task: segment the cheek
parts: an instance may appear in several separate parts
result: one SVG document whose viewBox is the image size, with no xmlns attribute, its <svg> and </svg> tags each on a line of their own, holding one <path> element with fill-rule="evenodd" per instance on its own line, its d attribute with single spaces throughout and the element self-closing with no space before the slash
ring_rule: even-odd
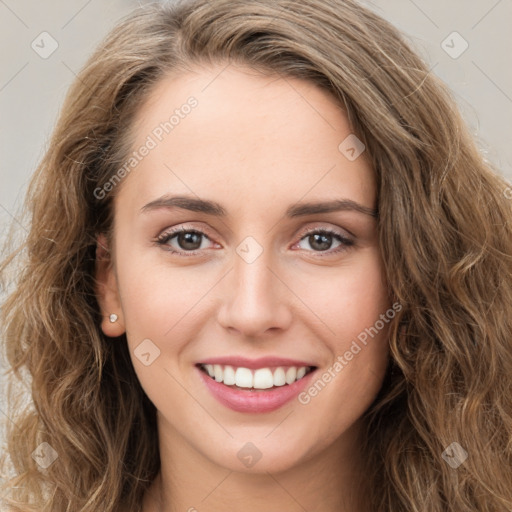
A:
<svg viewBox="0 0 512 512">
<path fill-rule="evenodd" d="M 340 326 L 344 333 L 354 337 L 374 324 L 379 318 L 390 307 L 387 287 L 382 272 L 383 272 L 378 258 L 374 257 L 369 265 L 360 268 L 354 271 L 346 283 L 342 283 L 342 303 L 344 326 Z"/>
<path fill-rule="evenodd" d="M 365 253 L 361 253 L 337 268 L 330 269 L 326 272 L 322 270 L 306 276 L 303 275 L 295 279 L 296 286 L 294 290 L 304 301 L 316 317 L 318 317 L 329 330 L 332 337 L 331 345 L 337 350 L 342 351 L 347 341 L 355 337 L 366 328 L 372 326 L 379 317 L 390 307 L 383 269 L 380 258 L 376 250 L 369 250 Z"/>
<path fill-rule="evenodd" d="M 354 271 L 346 286 L 342 301 L 342 311 L 339 315 L 336 330 L 338 334 L 334 347 L 338 358 L 341 354 L 343 367 L 338 367 L 341 378 L 338 383 L 348 393 L 346 404 L 354 403 L 356 407 L 358 399 L 362 403 L 371 402 L 380 387 L 387 365 L 389 349 L 388 340 L 389 323 L 395 315 L 388 297 L 388 291 L 379 255 L 375 252 L 370 255 L 368 264 Z"/>
<path fill-rule="evenodd" d="M 311 428 L 322 431 L 323 444 L 328 445 L 360 419 L 374 401 L 382 385 L 389 359 L 389 351 L 388 336 L 389 324 L 381 320 L 380 314 L 388 315 L 387 319 L 391 322 L 392 309 L 384 307 L 381 309 L 374 307 L 371 312 L 360 313 L 357 318 L 344 315 L 338 318 L 337 333 L 341 333 L 331 342 L 332 363 L 321 371 L 299 397 L 299 402 L 304 408 L 302 412 L 310 418 Z"/>
<path fill-rule="evenodd" d="M 170 396 L 174 406 L 181 410 L 185 410 L 190 398 L 174 376 L 178 375 L 176 364 L 180 353 L 195 334 L 195 325 L 193 319 L 195 311 L 193 307 L 205 293 L 204 286 L 204 279 L 199 279 L 198 273 L 182 268 L 174 268 L 154 261 L 148 262 L 134 252 L 128 257 L 118 259 L 117 268 L 122 306 L 130 355 L 135 372 L 142 387 L 151 400 L 160 411 L 169 407 Z"/>
<path fill-rule="evenodd" d="M 389 353 L 388 336 L 389 324 L 395 315 L 388 297 L 388 293 L 380 257 L 377 252 L 369 252 L 358 258 L 357 264 L 340 267 L 334 275 L 330 275 L 320 280 L 312 280 L 309 284 L 308 304 L 329 328 L 331 332 L 323 338 L 331 353 L 332 363 L 320 372 L 300 400 L 306 410 L 322 410 L 322 423 L 329 426 L 330 435 L 335 436 L 363 414 L 373 401 L 381 386 L 387 366 Z"/>
<path fill-rule="evenodd" d="M 183 318 L 188 316 L 195 305 L 214 283 L 213 277 L 206 272 L 199 272 L 191 267 L 179 267 L 153 260 L 149 260 L 134 253 L 128 258 L 121 258 L 118 264 L 118 272 L 120 292 L 127 332 L 135 337 L 148 337 L 153 336 L 158 339 L 163 340 L 170 335 L 171 330 L 175 333 L 175 325 Z"/>
</svg>

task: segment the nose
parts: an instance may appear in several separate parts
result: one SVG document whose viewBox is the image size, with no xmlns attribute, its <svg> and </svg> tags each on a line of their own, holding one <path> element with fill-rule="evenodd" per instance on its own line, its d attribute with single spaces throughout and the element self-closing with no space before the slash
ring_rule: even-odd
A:
<svg viewBox="0 0 512 512">
<path fill-rule="evenodd" d="M 285 282 L 271 266 L 270 250 L 266 250 L 254 261 L 249 263 L 235 253 L 233 268 L 223 283 L 221 304 L 218 314 L 218 322 L 224 328 L 249 338 L 257 338 L 274 331 L 287 329 L 291 323 L 292 316 L 290 300 L 293 295 Z"/>
</svg>

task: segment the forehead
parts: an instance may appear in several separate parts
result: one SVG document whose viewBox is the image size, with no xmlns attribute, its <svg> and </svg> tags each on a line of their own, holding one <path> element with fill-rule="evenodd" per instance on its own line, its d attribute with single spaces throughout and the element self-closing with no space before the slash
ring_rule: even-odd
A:
<svg viewBox="0 0 512 512">
<path fill-rule="evenodd" d="M 138 161 L 123 185 L 139 202 L 148 201 L 163 193 L 178 192 L 206 196 L 230 192 L 231 199 L 243 198 L 247 205 L 248 196 L 260 201 L 295 201 L 306 195 L 313 200 L 318 193 L 323 197 L 342 194 L 369 206 L 374 206 L 375 188 L 373 173 L 364 153 L 352 162 L 340 148 L 340 144 L 353 135 L 344 112 L 333 97 L 310 82 L 276 75 L 264 76 L 254 70 L 231 65 L 198 69 L 176 76 L 168 76 L 159 82 L 139 109 L 133 126 L 134 140 L 132 149 L 139 154 L 144 146 L 150 147 Z"/>
</svg>

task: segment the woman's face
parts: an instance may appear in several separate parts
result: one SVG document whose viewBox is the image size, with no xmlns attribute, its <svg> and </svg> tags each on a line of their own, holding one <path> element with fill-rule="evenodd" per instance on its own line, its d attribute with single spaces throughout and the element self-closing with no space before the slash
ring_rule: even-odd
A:
<svg viewBox="0 0 512 512">
<path fill-rule="evenodd" d="M 376 218 L 369 213 L 376 208 L 376 188 L 372 171 L 342 112 L 331 97 L 311 83 L 296 79 L 261 76 L 251 69 L 216 66 L 161 81 L 139 112 L 135 125 L 135 160 L 121 180 L 115 202 L 113 270 L 99 261 L 100 301 L 104 315 L 118 314 L 117 322 L 103 321 L 102 328 L 109 337 L 126 332 L 132 362 L 143 389 L 158 410 L 160 444 L 173 451 L 186 449 L 197 456 L 196 460 L 239 471 L 281 471 L 330 450 L 341 451 L 352 449 L 358 420 L 376 396 L 382 382 L 388 358 L 387 325 L 392 316 L 378 243 Z M 207 375 L 201 364 L 212 364 L 213 378 Z M 301 367 L 315 367 L 303 377 Z"/>
</svg>

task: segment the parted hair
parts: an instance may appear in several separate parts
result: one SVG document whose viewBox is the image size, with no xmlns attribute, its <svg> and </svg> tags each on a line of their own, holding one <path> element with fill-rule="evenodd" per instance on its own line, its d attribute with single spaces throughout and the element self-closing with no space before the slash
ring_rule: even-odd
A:
<svg viewBox="0 0 512 512">
<path fill-rule="evenodd" d="M 99 199 L 95 193 L 121 168 L 133 142 L 133 121 L 139 107 L 162 77 L 217 63 L 240 63 L 267 74 L 304 79 L 332 95 L 344 110 L 352 131 L 363 142 L 376 179 L 379 241 L 390 295 L 402 305 L 389 328 L 390 362 L 381 390 L 365 416 L 367 431 L 363 450 L 367 473 L 366 510 L 385 512 L 503 512 L 512 510 L 512 203 L 509 185 L 486 159 L 464 121 L 448 88 L 434 75 L 403 34 L 371 10 L 352 0 L 190 0 L 141 7 L 122 20 L 96 49 L 68 91 L 49 144 L 29 184 L 23 211 L 27 233 L 6 246 L 0 269 L 6 296 L 2 309 L 2 349 L 9 368 L 2 494 L 11 511 L 58 512 L 141 511 L 141 498 L 160 468 L 155 408 L 141 388 L 130 360 L 125 336 L 113 341 L 102 333 L 94 277 L 97 234 L 112 232 L 114 190 Z M 456 441 L 467 453 L 467 458 L 456 470 L 441 456 Z M 47 442 L 58 458 L 45 469 L 32 456 Z"/>
</svg>

